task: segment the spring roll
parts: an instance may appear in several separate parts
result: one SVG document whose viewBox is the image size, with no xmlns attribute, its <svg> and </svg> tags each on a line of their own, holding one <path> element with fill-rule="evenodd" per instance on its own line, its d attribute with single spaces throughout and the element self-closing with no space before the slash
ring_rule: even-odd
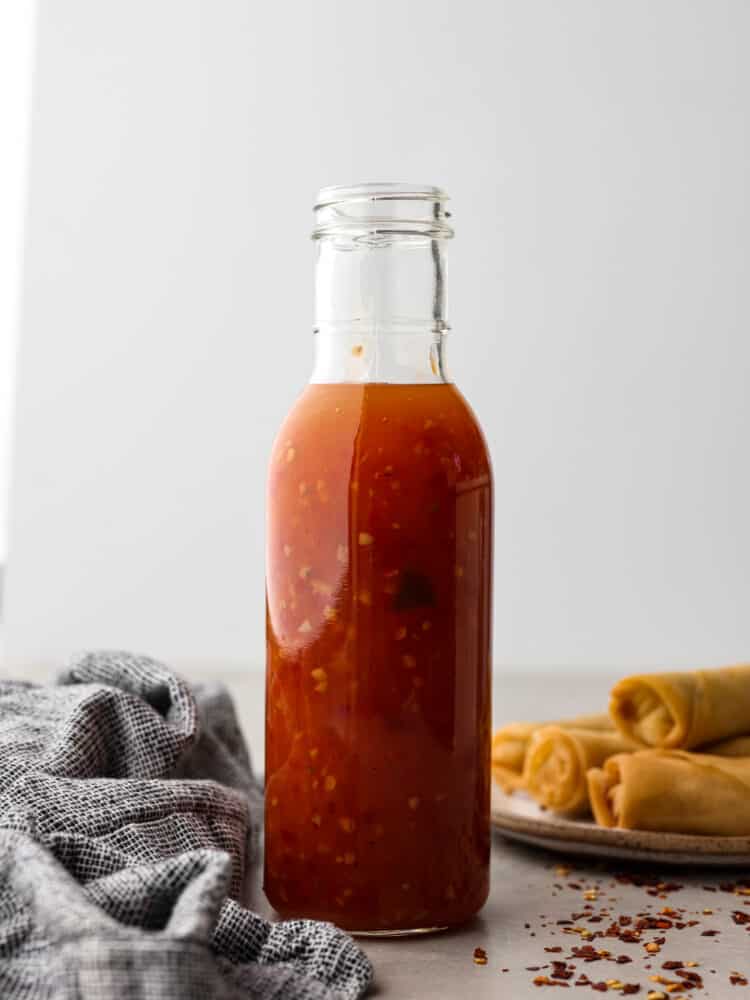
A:
<svg viewBox="0 0 750 1000">
<path fill-rule="evenodd" d="M 548 725 L 555 725 L 565 728 L 571 727 L 595 730 L 613 730 L 613 723 L 606 714 L 580 716 L 570 720 L 553 723 L 527 722 L 510 723 L 500 728 L 495 732 L 492 743 L 492 770 L 494 778 L 507 794 L 523 787 L 523 774 L 526 755 L 531 738 L 536 731 Z"/>
<path fill-rule="evenodd" d="M 603 767 L 590 769 L 588 775 L 589 794 L 595 819 L 600 826 L 705 835 L 750 836 L 750 757 L 738 758 L 664 750 L 642 750 L 631 754 L 619 754 L 607 760 Z"/>
<path fill-rule="evenodd" d="M 586 774 L 589 769 L 599 766 L 612 755 L 636 750 L 638 746 L 615 730 L 595 730 L 580 728 L 564 728 L 558 725 L 551 725 L 537 730 L 533 735 L 526 755 L 523 782 L 525 789 L 542 805 L 556 812 L 570 814 L 586 814 L 590 807 Z"/>
<path fill-rule="evenodd" d="M 688 749 L 750 733 L 750 664 L 731 667 L 681 672 L 634 676 L 623 679 L 612 689 L 609 709 L 612 720 L 623 735 L 645 746 L 675 749 Z"/>
<path fill-rule="evenodd" d="M 731 757 L 746 757 L 750 758 L 750 736 L 740 736 L 701 748 L 702 753 Z"/>
</svg>

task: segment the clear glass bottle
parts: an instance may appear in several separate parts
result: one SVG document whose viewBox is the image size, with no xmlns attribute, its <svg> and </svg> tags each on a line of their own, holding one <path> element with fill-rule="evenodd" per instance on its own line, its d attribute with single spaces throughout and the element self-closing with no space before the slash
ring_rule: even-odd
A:
<svg viewBox="0 0 750 1000">
<path fill-rule="evenodd" d="M 267 502 L 267 675 L 265 891 L 282 916 L 327 919 L 358 933 L 413 933 L 459 924 L 484 904 L 489 888 L 490 717 L 492 544 L 492 475 L 485 441 L 473 413 L 445 373 L 445 241 L 453 235 L 442 190 L 398 184 L 323 189 L 316 204 L 316 316 L 314 376 L 281 427 L 271 458 Z"/>
</svg>

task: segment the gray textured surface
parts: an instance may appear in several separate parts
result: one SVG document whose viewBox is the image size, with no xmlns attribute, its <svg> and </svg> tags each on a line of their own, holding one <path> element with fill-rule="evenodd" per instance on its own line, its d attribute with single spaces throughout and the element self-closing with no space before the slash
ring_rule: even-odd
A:
<svg viewBox="0 0 750 1000">
<path fill-rule="evenodd" d="M 740 877 L 737 871 L 661 869 L 664 878 L 686 886 L 662 899 L 649 896 L 646 889 L 614 883 L 610 873 L 626 870 L 644 872 L 643 866 L 627 869 L 619 863 L 604 871 L 587 861 L 562 878 L 555 872 L 563 857 L 513 845 L 496 836 L 493 843 L 492 892 L 487 905 L 473 923 L 453 932 L 423 938 L 398 940 L 360 940 L 374 964 L 377 984 L 374 996 L 406 1000 L 435 1000 L 544 999 L 549 990 L 533 986 L 533 977 L 551 970 L 530 971 L 526 968 L 564 957 L 583 942 L 554 923 L 584 909 L 583 890 L 600 880 L 605 890 L 593 906 L 609 905 L 614 915 L 657 911 L 665 906 L 685 908 L 687 919 L 699 919 L 701 925 L 691 929 L 646 932 L 644 941 L 664 933 L 666 942 L 658 956 L 648 961 L 642 944 L 626 945 L 610 938 L 594 945 L 634 957 L 632 963 L 620 966 L 604 962 L 574 964 L 594 981 L 616 977 L 642 985 L 638 997 L 645 1000 L 649 989 L 663 989 L 647 979 L 652 974 L 674 975 L 659 968 L 667 960 L 699 961 L 706 988 L 685 995 L 713 1000 L 750 996 L 750 989 L 730 985 L 728 976 L 733 969 L 750 976 L 750 933 L 730 919 L 733 909 L 750 913 L 750 898 L 705 890 Z M 495 676 L 494 719 L 498 723 L 516 718 L 561 716 L 601 709 L 614 676 L 604 670 L 598 675 L 520 674 Z M 244 676 L 228 674 L 216 665 L 194 666 L 184 672 L 196 679 L 225 680 L 234 695 L 240 719 L 257 766 L 262 766 L 263 732 L 263 677 L 249 670 Z M 250 905 L 271 915 L 260 888 L 261 875 L 258 867 L 253 868 Z M 581 988 L 561 995 L 576 1000 L 591 996 L 620 996 L 619 990 L 601 994 Z M 488 965 L 475 966 L 472 955 L 475 947 L 486 949 Z M 43 679 L 44 671 L 26 670 L 29 679 Z M 563 946 L 563 954 L 545 953 L 544 947 Z M 702 937 L 703 930 L 718 928 L 718 936 Z M 550 998 L 557 1000 L 561 994 L 553 990 Z M 706 907 L 714 910 L 714 914 L 702 914 Z M 606 921 L 591 929 L 606 927 Z"/>
<path fill-rule="evenodd" d="M 644 1000 L 649 991 L 665 988 L 649 981 L 649 975 L 662 975 L 675 981 L 675 973 L 661 969 L 663 961 L 698 961 L 705 988 L 688 992 L 690 996 L 715 999 L 750 996 L 750 988 L 732 987 L 728 974 L 735 970 L 750 977 L 750 932 L 732 922 L 732 910 L 750 912 L 742 897 L 703 888 L 738 879 L 738 872 L 696 871 L 663 868 L 658 873 L 639 866 L 599 866 L 573 860 L 574 869 L 561 879 L 555 868 L 567 859 L 510 843 L 496 835 L 493 845 L 491 897 L 475 921 L 456 931 L 421 938 L 360 941 L 375 967 L 376 988 L 372 996 L 416 1000 L 424 998 L 478 1000 L 544 998 L 549 989 L 533 985 L 535 976 L 549 974 L 552 969 L 528 970 L 570 956 L 572 948 L 587 943 L 575 935 L 567 933 L 555 923 L 585 909 L 584 892 L 598 884 L 603 888 L 592 913 L 607 907 L 614 916 L 657 912 L 664 907 L 685 909 L 684 920 L 697 919 L 700 925 L 692 928 L 644 931 L 640 944 L 627 944 L 611 938 L 590 942 L 597 948 L 632 957 L 632 963 L 620 965 L 606 960 L 588 963 L 573 959 L 578 974 L 583 971 L 594 982 L 614 978 L 641 985 L 639 997 Z M 650 896 L 645 887 L 619 884 L 612 876 L 616 871 L 656 875 L 684 887 L 661 898 Z M 603 995 L 586 987 L 564 995 L 576 1000 L 590 996 L 620 996 L 622 991 L 612 990 Z M 643 944 L 664 934 L 666 940 L 658 955 L 648 957 Z M 486 967 L 473 964 L 474 948 L 482 947 L 489 957 Z M 254 905 L 269 913 L 259 888 L 260 876 L 257 871 Z M 579 921 L 579 925 L 600 931 L 609 925 L 606 919 L 597 925 Z M 719 929 L 718 936 L 702 937 L 703 930 Z M 563 953 L 546 953 L 544 947 L 563 947 Z M 670 996 L 680 997 L 689 991 L 678 991 Z M 713 914 L 703 914 L 705 908 L 713 909 Z M 557 990 L 550 997 L 559 1000 Z"/>
<path fill-rule="evenodd" d="M 608 907 L 613 916 L 654 913 L 665 907 L 684 909 L 683 921 L 698 920 L 696 928 L 645 931 L 639 944 L 627 944 L 611 938 L 592 942 L 595 947 L 630 956 L 632 963 L 619 965 L 605 960 L 591 963 L 574 960 L 578 974 L 582 971 L 594 982 L 614 978 L 641 985 L 639 997 L 644 1000 L 650 990 L 665 989 L 649 980 L 649 975 L 663 975 L 675 981 L 675 973 L 660 968 L 664 961 L 699 961 L 704 989 L 673 992 L 670 996 L 709 997 L 713 1000 L 750 995 L 750 988 L 731 986 L 728 974 L 735 970 L 750 977 L 750 933 L 731 919 L 733 909 L 750 913 L 750 897 L 708 891 L 724 882 L 736 882 L 742 872 L 717 870 L 651 869 L 644 865 L 577 863 L 567 877 L 559 877 L 556 868 L 570 858 L 512 844 L 497 835 L 493 840 L 491 898 L 473 923 L 452 932 L 422 938 L 360 941 L 375 966 L 376 996 L 413 1000 L 425 998 L 476 1000 L 560 997 L 559 991 L 533 985 L 534 976 L 548 974 L 551 969 L 528 970 L 570 956 L 572 947 L 587 943 L 555 924 L 587 906 L 584 891 L 601 886 L 600 898 L 590 902 L 596 912 Z M 600 675 L 583 677 L 536 674 L 496 676 L 494 708 L 496 723 L 516 718 L 551 718 L 595 710 L 606 704 L 607 693 L 614 677 L 603 671 Z M 258 678 L 251 677 L 234 686 L 251 745 L 255 750 L 263 736 L 254 706 L 260 689 Z M 647 888 L 617 883 L 612 875 L 622 872 L 656 876 L 684 887 L 661 898 L 649 895 Z M 587 987 L 561 995 L 576 998 L 622 995 L 620 990 L 597 993 Z M 648 958 L 643 943 L 663 935 L 667 938 L 658 955 Z M 260 888 L 260 874 L 256 869 L 253 906 L 270 913 Z M 474 948 L 482 947 L 489 957 L 486 967 L 473 964 Z M 579 923 L 595 932 L 609 926 L 606 918 L 600 924 Z M 545 946 L 564 948 L 561 954 L 544 952 Z M 703 930 L 719 929 L 718 936 L 702 937 Z"/>
</svg>

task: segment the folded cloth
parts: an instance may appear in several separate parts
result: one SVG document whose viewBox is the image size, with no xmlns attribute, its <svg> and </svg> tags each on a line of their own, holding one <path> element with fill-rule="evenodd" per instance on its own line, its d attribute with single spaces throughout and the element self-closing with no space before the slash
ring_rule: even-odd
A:
<svg viewBox="0 0 750 1000">
<path fill-rule="evenodd" d="M 574 717 L 573 719 L 556 722 L 515 722 L 507 724 L 497 729 L 493 736 L 491 754 L 491 766 L 494 779 L 507 794 L 524 787 L 523 774 L 527 752 L 534 734 L 544 727 L 554 725 L 565 728 L 584 728 L 594 730 L 611 730 L 615 727 L 607 714 Z"/>
<path fill-rule="evenodd" d="M 263 799 L 227 692 L 217 685 L 192 689 L 162 664 L 146 657 L 104 652 L 83 655 L 61 674 L 57 686 L 45 687 L 16 682 L 0 682 L 0 996 L 9 1000 L 248 1000 L 354 1000 L 365 992 L 373 974 L 369 961 L 348 936 L 329 924 L 307 921 L 269 922 L 241 906 L 243 882 L 257 849 Z"/>
<path fill-rule="evenodd" d="M 601 765 L 608 758 L 616 754 L 636 750 L 638 746 L 615 730 L 575 728 L 565 728 L 558 725 L 551 725 L 537 730 L 532 738 L 526 755 L 523 782 L 528 793 L 542 805 L 556 812 L 571 814 L 582 814 L 588 812 L 590 807 L 586 774 L 589 769 Z"/>
<path fill-rule="evenodd" d="M 611 691 L 609 711 L 613 721 L 622 734 L 642 745 L 675 749 L 689 749 L 750 733 L 750 664 L 723 668 L 631 676 L 619 681 Z"/>
<path fill-rule="evenodd" d="M 608 759 L 602 768 L 591 768 L 588 773 L 589 792 L 595 819 L 600 826 L 706 835 L 750 836 L 750 758 L 726 757 L 680 751 L 642 750 L 634 753 L 616 755 Z"/>
</svg>

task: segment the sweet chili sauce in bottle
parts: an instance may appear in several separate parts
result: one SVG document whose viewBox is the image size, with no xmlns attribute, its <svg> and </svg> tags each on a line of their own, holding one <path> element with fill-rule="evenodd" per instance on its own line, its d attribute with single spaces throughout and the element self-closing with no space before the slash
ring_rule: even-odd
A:
<svg viewBox="0 0 750 1000">
<path fill-rule="evenodd" d="M 444 243 L 452 236 L 442 192 L 438 188 L 383 184 L 322 190 L 316 206 L 316 296 L 315 361 L 312 379 L 282 426 L 272 450 L 267 495 L 267 675 L 265 892 L 281 916 L 319 918 L 359 933 L 413 933 L 456 925 L 480 910 L 489 890 L 490 671 L 492 560 L 492 475 L 486 444 L 473 412 L 445 372 Z"/>
</svg>

